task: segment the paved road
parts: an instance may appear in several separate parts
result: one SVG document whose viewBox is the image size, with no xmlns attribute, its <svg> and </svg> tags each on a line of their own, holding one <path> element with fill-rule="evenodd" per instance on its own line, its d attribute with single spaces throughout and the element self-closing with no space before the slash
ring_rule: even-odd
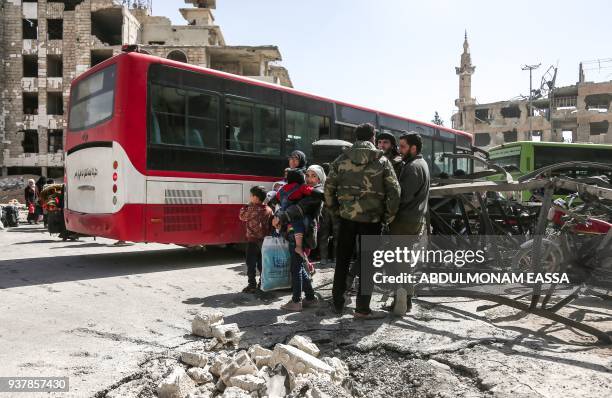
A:
<svg viewBox="0 0 612 398">
<path fill-rule="evenodd" d="M 297 333 L 309 335 L 326 350 L 340 350 L 348 344 L 365 352 L 375 353 L 379 348 L 411 358 L 431 359 L 449 366 L 446 376 L 458 382 L 467 379 L 484 394 L 496 396 L 612 396 L 612 351 L 610 347 L 594 346 L 592 337 L 504 307 L 478 313 L 474 309 L 483 302 L 461 299 L 430 299 L 418 301 L 413 312 L 402 319 L 356 322 L 347 315 L 338 319 L 325 309 L 287 315 L 278 308 L 288 297 L 286 292 L 273 294 L 263 299 L 240 293 L 246 278 L 241 253 L 230 249 L 211 249 L 204 253 L 193 253 L 173 245 L 141 244 L 117 247 L 110 240 L 89 238 L 76 242 L 61 242 L 34 225 L 0 232 L 0 376 L 70 376 L 71 393 L 65 396 L 90 396 L 133 374 L 149 359 L 191 344 L 190 323 L 194 313 L 203 307 L 221 308 L 226 314 L 226 323 L 237 322 L 245 333 L 244 346 L 256 342 L 270 346 Z M 607 302 L 585 297 L 569 307 L 564 315 L 586 320 L 603 329 L 612 330 L 612 310 Z M 333 270 L 320 270 L 315 283 L 323 295 L 330 294 L 327 284 Z"/>
</svg>

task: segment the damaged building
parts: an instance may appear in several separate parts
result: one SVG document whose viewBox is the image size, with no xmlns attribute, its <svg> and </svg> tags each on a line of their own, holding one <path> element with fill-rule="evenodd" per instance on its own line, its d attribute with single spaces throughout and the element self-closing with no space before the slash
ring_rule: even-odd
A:
<svg viewBox="0 0 612 398">
<path fill-rule="evenodd" d="M 530 108 L 529 98 L 521 98 L 514 100 L 480 104 L 471 95 L 471 79 L 476 69 L 472 64 L 467 34 L 464 41 L 460 67 L 455 68 L 459 79 L 459 98 L 454 102 L 458 109 L 451 119 L 454 128 L 473 133 L 475 137 L 475 145 L 485 149 L 506 143 L 519 141 L 572 142 L 612 144 L 612 81 L 598 82 L 587 81 L 585 73 L 592 61 L 583 62 L 579 66 L 579 76 L 577 84 L 556 88 L 556 68 L 552 67 L 544 75 L 541 86 L 532 90 L 532 103 Z M 608 62 L 612 67 L 612 60 L 595 61 L 599 64 Z"/>
<path fill-rule="evenodd" d="M 0 0 L 0 79 L 3 83 L 0 87 L 0 160 L 2 175 L 32 174 L 59 177 L 63 175 L 64 156 L 63 149 L 70 85 L 73 79 L 91 67 L 119 53 L 123 44 L 139 44 L 144 53 L 254 78 L 271 83 L 292 86 L 288 71 L 275 63 L 282 60 L 278 47 L 270 45 L 262 46 L 227 46 L 220 28 L 215 22 L 213 11 L 216 7 L 216 0 L 185 0 L 187 7 L 179 9 L 187 25 L 173 25 L 169 18 L 151 15 L 151 0 Z"/>
</svg>

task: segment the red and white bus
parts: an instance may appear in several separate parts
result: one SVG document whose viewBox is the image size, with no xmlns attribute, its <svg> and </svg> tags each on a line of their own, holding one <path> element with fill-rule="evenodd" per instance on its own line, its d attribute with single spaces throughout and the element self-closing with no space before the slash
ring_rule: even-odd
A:
<svg viewBox="0 0 612 398">
<path fill-rule="evenodd" d="M 452 159 L 438 160 L 441 153 L 455 152 L 457 146 L 470 147 L 473 137 L 467 133 L 337 101 L 260 81 L 134 52 L 125 52 L 97 65 L 72 82 L 69 117 L 66 139 L 66 194 L 65 219 L 69 230 L 88 235 L 135 242 L 173 243 L 183 245 L 222 244 L 244 242 L 244 227 L 238 219 L 239 208 L 249 200 L 249 187 L 258 184 L 271 188 L 274 181 L 278 181 L 287 165 L 287 155 L 297 148 L 310 155 L 312 141 L 328 138 L 336 138 L 352 141 L 353 128 L 360 123 L 371 122 L 380 129 L 398 133 L 403 130 L 420 132 L 425 139 L 424 153 L 434 173 L 451 172 L 458 167 L 467 170 L 470 166 Z"/>
</svg>

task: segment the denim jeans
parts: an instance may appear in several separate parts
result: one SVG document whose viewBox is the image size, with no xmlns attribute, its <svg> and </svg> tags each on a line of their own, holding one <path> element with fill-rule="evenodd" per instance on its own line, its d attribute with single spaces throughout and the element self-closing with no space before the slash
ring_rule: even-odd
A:
<svg viewBox="0 0 612 398">
<path fill-rule="evenodd" d="M 304 263 L 304 259 L 295 252 L 295 242 L 291 240 L 289 244 L 289 248 L 291 256 L 292 289 L 292 301 L 296 303 L 301 301 L 302 292 L 304 292 L 307 300 L 313 300 L 315 297 L 310 276 L 307 271 Z"/>
<path fill-rule="evenodd" d="M 262 246 L 262 242 L 248 242 L 246 249 L 246 260 L 247 268 L 248 284 L 251 286 L 257 286 L 256 278 L 257 270 L 261 276 L 262 266 L 262 255 L 261 250 Z"/>
</svg>

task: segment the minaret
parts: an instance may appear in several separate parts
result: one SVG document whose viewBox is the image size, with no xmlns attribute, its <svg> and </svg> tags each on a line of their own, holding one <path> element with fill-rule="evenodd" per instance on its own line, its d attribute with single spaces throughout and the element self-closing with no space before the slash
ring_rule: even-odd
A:
<svg viewBox="0 0 612 398">
<path fill-rule="evenodd" d="M 471 77 L 475 70 L 475 68 L 472 64 L 468 40 L 466 30 L 463 46 L 463 52 L 461 56 L 461 66 L 456 68 L 456 74 L 459 75 L 459 97 L 456 101 L 456 104 L 460 109 L 462 105 L 474 103 L 474 100 L 471 96 Z"/>
</svg>

